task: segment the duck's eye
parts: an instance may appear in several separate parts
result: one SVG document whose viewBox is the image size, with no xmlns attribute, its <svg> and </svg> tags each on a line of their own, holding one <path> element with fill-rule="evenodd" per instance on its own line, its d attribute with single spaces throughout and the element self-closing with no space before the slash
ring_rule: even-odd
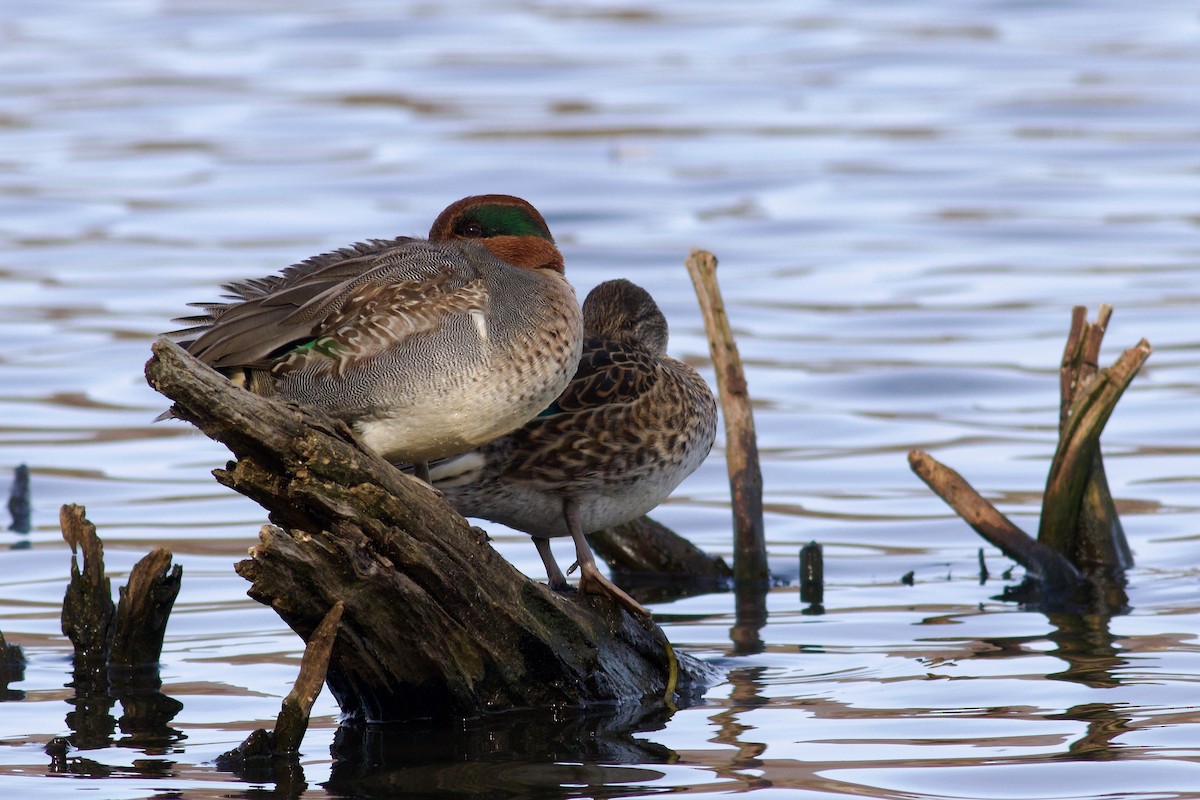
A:
<svg viewBox="0 0 1200 800">
<path fill-rule="evenodd" d="M 481 238 L 485 235 L 482 226 L 478 223 L 470 222 L 472 223 L 466 223 L 460 230 L 461 235 L 472 238 Z"/>
</svg>

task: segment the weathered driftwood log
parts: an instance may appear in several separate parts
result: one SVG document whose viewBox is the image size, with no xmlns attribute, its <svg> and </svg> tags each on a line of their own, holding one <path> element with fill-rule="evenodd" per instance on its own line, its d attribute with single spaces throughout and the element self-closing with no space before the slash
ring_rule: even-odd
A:
<svg viewBox="0 0 1200 800">
<path fill-rule="evenodd" d="M 911 468 L 984 538 L 1026 568 L 1036 582 L 1040 600 L 1081 602 L 1098 609 L 1117 610 L 1125 605 L 1124 571 L 1133 562 L 1107 483 L 1099 443 L 1100 435 L 1120 397 L 1152 350 L 1144 339 L 1123 353 L 1109 369 L 1099 370 L 1098 353 L 1112 308 L 1102 305 L 1096 323 L 1087 323 L 1084 307 L 1073 308 L 1072 325 L 1062 362 L 1059 440 L 1048 476 L 1037 540 L 1030 537 L 979 495 L 959 474 L 918 450 L 908 454 Z M 1088 597 L 1078 598 L 1076 590 L 1085 585 L 1091 589 Z"/>
<path fill-rule="evenodd" d="M 726 457 L 731 489 L 734 530 L 734 573 L 736 581 L 768 585 L 770 578 L 766 554 L 762 501 L 762 478 L 750 399 L 741 361 L 716 278 L 717 258 L 706 250 L 694 249 L 687 258 L 686 265 L 696 290 L 707 331 L 723 413 L 726 435 Z"/>
<path fill-rule="evenodd" d="M 562 596 L 516 571 L 487 543 L 486 537 L 445 504 L 431 488 L 361 448 L 348 428 L 321 415 L 241 390 L 167 341 L 160 339 L 146 368 L 149 384 L 174 401 L 173 411 L 234 451 L 237 461 L 214 473 L 219 481 L 264 505 L 272 522 L 237 572 L 251 581 L 250 596 L 270 606 L 306 641 L 338 600 L 345 606 L 326 681 L 345 714 L 370 721 L 431 716 L 474 716 L 483 712 L 533 706 L 586 704 L 658 697 L 698 690 L 712 677 L 707 665 L 675 653 L 658 627 L 635 619 L 604 596 Z"/>
</svg>

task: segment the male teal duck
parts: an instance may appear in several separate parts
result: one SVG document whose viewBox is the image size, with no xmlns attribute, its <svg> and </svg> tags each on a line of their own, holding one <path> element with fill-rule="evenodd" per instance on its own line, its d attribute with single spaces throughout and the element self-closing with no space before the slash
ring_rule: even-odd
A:
<svg viewBox="0 0 1200 800">
<path fill-rule="evenodd" d="M 461 514 L 499 522 L 530 534 L 544 563 L 551 588 L 560 590 L 567 583 L 552 554 L 548 538 L 570 535 L 574 542 L 582 591 L 605 591 L 635 613 L 647 615 L 647 611 L 600 573 L 584 534 L 636 519 L 661 503 L 707 457 L 716 436 L 717 404 L 707 384 L 692 367 L 667 355 L 668 322 L 649 293 L 627 280 L 610 280 L 590 291 L 583 305 L 585 336 L 583 355 L 570 384 L 544 412 L 515 431 L 469 452 L 431 466 L 431 482 Z"/>
<path fill-rule="evenodd" d="M 567 385 L 579 361 L 582 339 L 581 310 L 565 275 L 563 259 L 542 216 L 527 201 L 502 194 L 466 197 L 447 207 L 434 222 L 427 239 L 404 237 L 360 243 L 308 259 L 271 276 L 226 284 L 229 302 L 192 304 L 206 313 L 175 321 L 192 326 L 174 333 L 188 352 L 253 391 L 314 407 L 350 424 L 365 445 L 391 461 L 422 462 L 463 452 L 516 429 L 548 406 Z"/>
</svg>

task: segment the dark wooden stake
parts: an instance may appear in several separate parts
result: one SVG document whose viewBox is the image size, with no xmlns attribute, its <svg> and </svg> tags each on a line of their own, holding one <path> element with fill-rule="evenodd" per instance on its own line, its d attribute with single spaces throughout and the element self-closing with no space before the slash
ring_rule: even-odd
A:
<svg viewBox="0 0 1200 800">
<path fill-rule="evenodd" d="M 810 614 L 824 614 L 823 601 L 824 582 L 823 567 L 823 551 L 821 545 L 814 541 L 804 546 L 800 552 L 800 596 L 801 602 L 810 604 L 804 612 Z"/>
<path fill-rule="evenodd" d="M 72 552 L 71 574 L 63 605 L 61 621 L 63 633 L 73 642 L 76 662 L 98 663 L 106 664 L 110 650 L 115 610 L 109 578 L 104 574 L 103 545 L 93 524 L 86 519 L 84 507 L 71 504 L 60 508 L 60 524 L 63 535 Z M 75 557 L 82 554 L 82 566 Z"/>
<path fill-rule="evenodd" d="M 683 695 L 698 691 L 713 678 L 713 669 L 682 654 L 677 657 L 659 627 L 630 615 L 606 596 L 564 596 L 519 573 L 427 485 L 405 475 L 374 454 L 364 450 L 346 427 L 323 416 L 241 390 L 167 340 L 158 341 L 146 369 L 149 384 L 174 401 L 173 412 L 230 448 L 238 460 L 215 472 L 218 480 L 264 505 L 274 525 L 264 526 L 250 559 L 239 563 L 237 571 L 251 582 L 250 596 L 270 606 L 306 641 L 339 600 L 345 608 L 326 679 L 344 714 L 372 722 L 419 717 L 459 717 L 516 708 L 660 699 L 664 703 L 673 674 Z"/>
<path fill-rule="evenodd" d="M 706 250 L 694 249 L 687 258 L 686 265 L 696 290 L 706 327 L 723 411 L 726 436 L 726 456 L 731 489 L 734 530 L 734 577 L 737 582 L 749 582 L 766 585 L 770 579 L 766 553 L 762 501 L 762 479 L 750 398 L 742 364 L 716 278 L 717 258 Z"/>
<path fill-rule="evenodd" d="M 8 529 L 18 533 L 29 533 L 32 529 L 31 519 L 30 474 L 28 466 L 23 463 L 16 467 L 8 501 L 8 507 L 12 521 Z"/>
</svg>

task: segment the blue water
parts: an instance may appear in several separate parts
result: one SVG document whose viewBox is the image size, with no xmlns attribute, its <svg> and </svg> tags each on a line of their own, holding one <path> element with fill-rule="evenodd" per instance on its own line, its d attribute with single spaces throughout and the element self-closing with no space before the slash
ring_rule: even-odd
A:
<svg viewBox="0 0 1200 800">
<path fill-rule="evenodd" d="M 710 2 L 195 2 L 8 0 L 0 17 L 0 488 L 22 462 L 32 468 L 33 533 L 0 533 L 0 628 L 30 662 L 0 704 L 0 787 L 17 797 L 253 797 L 261 786 L 216 769 L 212 759 L 273 719 L 295 675 L 302 644 L 233 572 L 266 515 L 210 478 L 228 452 L 180 423 L 150 423 L 166 405 L 140 374 L 154 336 L 229 279 L 261 275 L 355 239 L 423 233 L 443 206 L 467 193 L 504 192 L 529 198 L 548 218 L 580 295 L 607 277 L 626 276 L 652 291 L 671 322 L 671 350 L 712 376 L 703 328 L 682 260 L 695 245 L 714 250 L 755 402 L 773 571 L 795 579 L 799 547 L 814 539 L 825 546 L 827 614 L 804 615 L 794 584 L 772 590 L 759 654 L 733 652 L 733 596 L 719 593 L 652 605 L 673 642 L 725 671 L 703 704 L 640 725 L 540 730 L 524 739 L 504 728 L 386 749 L 375 773 L 352 781 L 331 754 L 338 708 L 323 694 L 303 747 L 304 782 L 279 796 L 439 795 L 647 796 L 673 790 L 699 796 L 945 798 L 1200 797 L 1200 606 L 1195 589 L 1200 557 L 1200 204 L 1200 16 L 1189 2 Z M 1155 351 L 1109 421 L 1104 440 L 1108 476 L 1138 562 L 1130 577 L 1131 612 L 1094 631 L 1082 652 L 1070 624 L 995 599 L 1009 561 L 985 547 L 992 578 L 978 585 L 978 538 L 909 472 L 904 455 L 917 446 L 946 461 L 1031 532 L 1057 432 L 1057 368 L 1073 305 L 1115 306 L 1101 362 L 1146 337 Z M 100 530 L 114 584 L 153 546 L 169 546 L 185 573 L 163 654 L 163 692 L 183 705 L 154 743 L 122 731 L 53 765 L 44 745 L 70 733 L 70 649 L 57 620 L 70 562 L 56 519 L 62 503 L 83 503 Z M 728 493 L 722 447 L 654 516 L 711 552 L 730 555 Z M 529 575 L 542 575 L 528 538 L 490 525 L 496 548 Z"/>
</svg>

